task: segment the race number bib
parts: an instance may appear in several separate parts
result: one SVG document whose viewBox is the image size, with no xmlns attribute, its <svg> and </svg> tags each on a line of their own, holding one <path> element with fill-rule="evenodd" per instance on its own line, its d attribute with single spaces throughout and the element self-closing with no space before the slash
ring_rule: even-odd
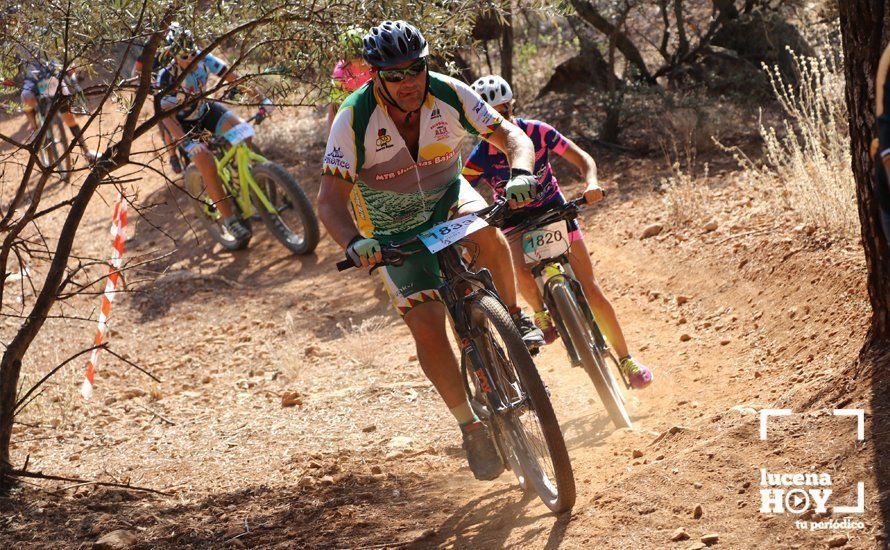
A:
<svg viewBox="0 0 890 550">
<path fill-rule="evenodd" d="M 252 126 L 248 123 L 242 122 L 231 128 L 223 134 L 223 138 L 227 140 L 230 144 L 234 146 L 255 135 L 255 132 Z"/>
<path fill-rule="evenodd" d="M 430 229 L 419 234 L 418 237 L 431 253 L 435 253 L 457 242 L 461 239 L 487 226 L 488 223 L 474 214 L 464 216 L 443 222 L 434 226 Z"/>
<path fill-rule="evenodd" d="M 533 264 L 563 255 L 569 250 L 570 245 L 566 221 L 559 221 L 535 230 L 523 233 L 522 238 L 523 251 L 527 264 Z"/>
</svg>

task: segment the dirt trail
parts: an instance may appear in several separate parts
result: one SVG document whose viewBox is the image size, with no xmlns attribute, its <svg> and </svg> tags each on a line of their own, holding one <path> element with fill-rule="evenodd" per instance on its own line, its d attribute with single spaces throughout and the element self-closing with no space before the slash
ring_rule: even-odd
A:
<svg viewBox="0 0 890 550">
<path fill-rule="evenodd" d="M 176 546 L 384 547 L 685 548 L 707 532 L 719 532 L 721 548 L 760 548 L 815 544 L 829 535 L 796 532 L 791 518 L 763 521 L 759 516 L 758 468 L 774 451 L 757 443 L 754 409 L 785 403 L 855 355 L 868 313 L 861 295 L 849 295 L 846 289 L 863 287 L 861 256 L 850 244 L 794 229 L 794 218 L 758 211 L 740 187 L 724 183 L 706 191 L 720 229 L 706 233 L 699 221 L 669 228 L 656 238 L 639 240 L 644 225 L 657 219 L 667 223 L 661 198 L 631 183 L 646 171 L 605 161 L 601 173 L 624 172 L 621 190 L 584 214 L 584 227 L 600 281 L 615 305 L 633 351 L 655 370 L 655 386 L 633 395 L 633 430 L 614 431 L 584 372 L 569 367 L 559 341 L 542 352 L 536 362 L 551 390 L 575 470 L 579 499 L 571 514 L 555 517 L 536 499 L 521 492 L 508 472 L 493 483 L 476 482 L 468 471 L 453 420 L 421 373 L 408 332 L 392 311 L 383 290 L 363 273 L 337 274 L 333 266 L 342 253 L 326 236 L 313 257 L 293 258 L 262 228 L 246 253 L 225 254 L 188 226 L 185 197 L 148 173 L 139 186 L 140 202 L 157 205 L 136 221 L 127 254 L 136 260 L 162 256 L 140 273 L 154 280 L 115 304 L 110 345 L 163 379 L 160 385 L 107 356 L 100 368 L 96 398 L 85 404 L 76 393 L 81 365 L 67 369 L 16 433 L 15 461 L 32 469 L 146 485 L 172 494 L 167 497 L 87 486 L 55 493 L 26 490 L 27 498 L 1 501 L 6 519 L 0 537 L 6 544 L 81 544 L 117 528 L 136 530 L 141 547 Z M 25 368 L 33 377 L 89 343 L 93 322 L 49 322 Z M 77 249 L 98 254 L 104 249 L 110 209 L 98 199 L 91 206 Z M 289 167 L 314 197 L 317 184 L 312 161 Z M 69 307 L 87 316 L 95 307 L 93 297 L 75 299 Z M 851 534 L 850 547 L 872 542 L 869 531 Z M 686 528 L 692 540 L 674 543 L 669 538 L 677 527 Z M 695 503 L 704 505 L 704 518 L 690 519 Z M 578 183 L 570 183 L 566 194 L 578 193 Z M 676 425 L 682 429 L 654 442 Z M 282 407 L 283 396 L 298 404 Z"/>
</svg>

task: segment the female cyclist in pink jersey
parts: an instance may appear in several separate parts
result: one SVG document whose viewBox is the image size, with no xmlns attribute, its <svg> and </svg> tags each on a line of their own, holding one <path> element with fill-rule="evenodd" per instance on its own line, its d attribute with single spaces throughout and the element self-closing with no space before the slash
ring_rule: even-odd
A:
<svg viewBox="0 0 890 550">
<path fill-rule="evenodd" d="M 484 76 L 473 83 L 472 88 L 498 112 L 527 133 L 536 147 L 534 172 L 538 180 L 537 192 L 533 202 L 517 210 L 506 220 L 505 227 L 515 226 L 527 217 L 566 202 L 549 163 L 549 152 L 556 153 L 578 168 L 587 185 L 584 195 L 589 204 L 603 199 L 603 193 L 598 184 L 595 163 L 591 156 L 547 123 L 515 117 L 513 113 L 514 98 L 510 86 L 501 76 Z M 570 263 L 583 288 L 584 294 L 607 339 L 620 358 L 620 365 L 634 389 L 642 389 L 652 382 L 651 370 L 630 355 L 624 336 L 613 308 L 595 279 L 592 264 L 577 221 L 573 220 L 570 226 Z M 473 150 L 462 173 L 475 188 L 483 180 L 491 187 L 495 197 L 503 194 L 505 185 L 509 179 L 510 167 L 508 158 L 499 150 L 482 140 Z M 546 342 L 550 343 L 557 338 L 557 331 L 545 307 L 539 290 L 530 269 L 523 261 L 524 255 L 518 238 L 511 240 L 513 261 L 519 288 L 524 298 L 535 310 L 535 322 L 544 333 Z"/>
</svg>

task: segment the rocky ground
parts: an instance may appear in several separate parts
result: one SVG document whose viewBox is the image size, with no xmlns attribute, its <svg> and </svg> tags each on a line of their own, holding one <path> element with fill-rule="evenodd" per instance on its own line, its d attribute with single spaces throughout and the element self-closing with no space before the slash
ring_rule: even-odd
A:
<svg viewBox="0 0 890 550">
<path fill-rule="evenodd" d="M 536 359 L 563 427 L 579 488 L 573 511 L 554 517 L 534 496 L 522 492 L 508 472 L 492 483 L 476 482 L 467 468 L 453 420 L 419 369 L 409 333 L 390 308 L 384 291 L 363 272 L 338 274 L 333 265 L 343 254 L 327 236 L 312 257 L 292 257 L 262 228 L 246 252 L 223 253 L 191 224 L 185 196 L 148 171 L 133 188 L 146 209 L 133 219 L 126 256 L 144 265 L 130 274 L 131 291 L 114 303 L 110 347 L 162 380 L 158 383 L 106 353 L 103 357 L 94 398 L 85 402 L 78 393 L 84 361 L 70 363 L 23 415 L 14 432 L 14 462 L 33 471 L 147 487 L 164 494 L 92 484 L 27 480 L 0 504 L 0 544 L 5 547 L 79 547 L 104 539 L 111 546 L 161 547 L 484 548 L 716 548 L 882 547 L 881 490 L 884 379 L 856 361 L 870 315 L 859 243 L 802 223 L 797 213 L 783 208 L 775 190 L 752 187 L 730 169 L 708 176 L 679 217 L 657 185 L 664 165 L 658 160 L 594 150 L 609 194 L 605 202 L 583 212 L 583 227 L 600 282 L 613 301 L 634 353 L 653 368 L 656 383 L 630 399 L 634 428 L 614 431 L 585 373 L 569 366 L 561 343 L 550 345 Z M 794 522 L 819 516 L 760 514 L 761 468 L 774 472 L 827 471 L 840 504 L 855 501 L 855 480 L 866 484 L 861 530 L 799 530 Z M 50 320 L 26 360 L 26 385 L 93 340 L 97 296 L 71 298 L 63 311 L 93 320 Z M 84 255 L 106 255 L 113 191 L 108 188 L 92 204 L 75 247 Z M 301 154 L 282 159 L 314 198 L 320 137 L 311 134 Z M 770 439 L 760 441 L 757 409 L 791 408 L 804 414 L 770 423 Z M 838 407 L 866 409 L 866 441 L 855 441 L 852 419 L 830 415 Z M 19 321 L 7 317 L 0 332 L 6 341 Z M 0 131 L 15 132 L 23 119 L 4 119 Z M 563 178 L 568 196 L 581 192 L 579 181 Z M 306 128 L 321 127 L 321 116 L 307 116 Z M 71 187 L 54 186 L 54 198 L 71 194 Z"/>
</svg>

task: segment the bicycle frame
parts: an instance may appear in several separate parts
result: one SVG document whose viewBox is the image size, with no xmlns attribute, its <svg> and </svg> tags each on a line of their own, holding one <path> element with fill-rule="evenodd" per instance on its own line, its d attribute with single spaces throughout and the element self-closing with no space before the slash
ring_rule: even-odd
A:
<svg viewBox="0 0 890 550">
<path fill-rule="evenodd" d="M 555 285 L 566 281 L 577 298 L 583 313 L 593 322 L 594 343 L 603 354 L 607 353 L 608 346 L 599 328 L 580 283 L 574 273 L 568 256 L 570 252 L 566 252 L 558 256 L 535 262 L 532 266 L 531 271 L 543 299 L 554 318 L 556 327 L 566 347 L 573 365 L 577 366 L 581 362 L 579 356 L 566 332 L 561 320 L 557 318 L 552 296 L 551 288 Z M 529 220 L 512 230 L 520 235 L 526 231 L 558 221 L 567 221 L 576 215 L 569 213 L 570 218 L 558 210 L 544 214 L 535 220 Z"/>
<path fill-rule="evenodd" d="M 250 169 L 251 162 L 269 162 L 266 158 L 250 149 L 244 142 L 230 148 L 219 158 L 215 158 L 218 172 L 223 185 L 229 192 L 240 208 L 246 218 L 253 215 L 255 211 L 251 197 L 251 192 L 257 197 L 264 208 L 271 213 L 277 214 L 277 210 L 253 178 Z M 231 174 L 228 165 L 234 160 L 237 168 L 238 180 L 239 185 L 238 189 L 233 188 Z"/>
</svg>

